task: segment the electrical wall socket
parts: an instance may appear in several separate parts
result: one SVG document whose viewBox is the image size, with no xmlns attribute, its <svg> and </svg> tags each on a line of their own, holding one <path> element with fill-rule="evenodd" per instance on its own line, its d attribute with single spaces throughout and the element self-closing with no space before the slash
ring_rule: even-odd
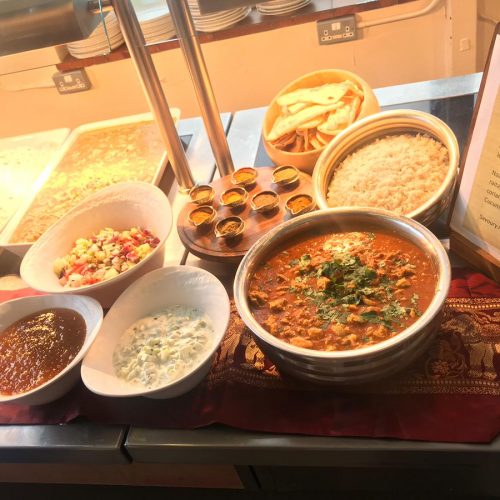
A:
<svg viewBox="0 0 500 500">
<path fill-rule="evenodd" d="M 53 80 L 59 93 L 62 94 L 68 94 L 90 90 L 92 85 L 84 69 L 67 72 L 61 72 L 53 74 Z"/>
<path fill-rule="evenodd" d="M 318 37 L 320 45 L 339 43 L 357 39 L 357 34 L 355 16 L 353 15 L 318 21 L 317 24 Z"/>
</svg>

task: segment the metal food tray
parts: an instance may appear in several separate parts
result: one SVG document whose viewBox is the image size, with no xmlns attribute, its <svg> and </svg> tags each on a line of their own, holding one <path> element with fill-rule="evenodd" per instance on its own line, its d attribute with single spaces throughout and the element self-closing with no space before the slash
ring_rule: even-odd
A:
<svg viewBox="0 0 500 500">
<path fill-rule="evenodd" d="M 149 120 L 154 121 L 153 113 L 143 113 L 141 114 L 128 116 L 81 125 L 73 130 L 58 152 L 43 171 L 40 176 L 30 189 L 27 191 L 26 196 L 16 213 L 5 226 L 0 234 L 0 247 L 22 257 L 28 250 L 31 246 L 33 242 L 19 243 L 10 243 L 11 238 L 18 226 L 29 209 L 39 191 L 41 190 L 53 171 L 56 170 L 59 164 L 80 135 L 90 131 Z M 157 167 L 156 171 L 151 182 L 156 185 L 159 184 L 168 163 L 167 153 L 165 152 Z M 180 119 L 180 110 L 176 108 L 171 108 L 170 110 L 176 126 Z"/>
<path fill-rule="evenodd" d="M 44 147 L 48 157 L 47 164 L 40 164 L 37 173 L 27 179 L 28 184 L 23 186 L 17 186 L 23 190 L 17 194 L 19 195 L 14 197 L 16 206 L 7 215 L 7 220 L 2 224 L 0 221 L 0 232 L 6 227 L 11 219 L 22 206 L 34 187 L 38 185 L 39 180 L 45 169 L 54 157 L 70 133 L 70 128 L 61 128 L 52 130 L 17 136 L 7 137 L 0 139 L 0 151 L 22 148 L 30 148 L 35 150 Z M 10 164 L 7 160 L 7 168 L 17 169 L 17 165 Z"/>
</svg>

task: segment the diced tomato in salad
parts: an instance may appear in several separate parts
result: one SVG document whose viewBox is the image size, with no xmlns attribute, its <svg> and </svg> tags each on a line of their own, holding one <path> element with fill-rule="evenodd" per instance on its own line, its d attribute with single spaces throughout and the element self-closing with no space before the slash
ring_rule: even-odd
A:
<svg viewBox="0 0 500 500">
<path fill-rule="evenodd" d="M 62 286 L 74 288 L 97 283 L 114 277 L 130 269 L 150 254 L 158 245 L 161 241 L 151 231 L 138 227 L 134 227 L 129 230 L 117 231 L 110 228 L 106 228 L 88 238 L 81 238 L 76 240 L 69 254 L 55 260 L 53 269 Z"/>
</svg>

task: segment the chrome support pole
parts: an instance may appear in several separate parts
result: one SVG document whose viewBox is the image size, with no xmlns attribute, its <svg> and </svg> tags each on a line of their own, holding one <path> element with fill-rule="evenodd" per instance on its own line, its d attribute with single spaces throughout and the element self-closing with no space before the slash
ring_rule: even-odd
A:
<svg viewBox="0 0 500 500">
<path fill-rule="evenodd" d="M 168 5 L 177 33 L 182 50 L 194 85 L 202 116 L 220 175 L 224 176 L 232 173 L 234 169 L 233 163 L 226 138 L 224 129 L 222 125 L 218 108 L 201 49 L 188 5 L 186 0 L 167 0 Z"/>
<path fill-rule="evenodd" d="M 161 133 L 173 171 L 180 189 L 185 191 L 191 188 L 194 184 L 193 178 L 187 160 L 181 141 L 179 137 L 165 96 L 151 56 L 146 46 L 143 34 L 135 12 L 130 0 L 110 0 L 117 18 L 127 46 L 139 76 L 149 104 Z"/>
<path fill-rule="evenodd" d="M 107 12 L 112 10 L 113 9 L 111 0 L 88 0 L 87 5 L 88 3 L 88 9 L 91 13 L 96 14 L 100 13 L 102 9 L 102 12 Z"/>
</svg>

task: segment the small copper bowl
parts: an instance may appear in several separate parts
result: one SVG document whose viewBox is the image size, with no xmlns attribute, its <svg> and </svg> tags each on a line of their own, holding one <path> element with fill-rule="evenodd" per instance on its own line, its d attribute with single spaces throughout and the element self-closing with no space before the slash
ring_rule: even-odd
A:
<svg viewBox="0 0 500 500">
<path fill-rule="evenodd" d="M 202 206 L 192 210 L 189 214 L 188 219 L 190 223 L 196 227 L 209 225 L 213 222 L 216 216 L 216 210 L 211 206 Z"/>
<path fill-rule="evenodd" d="M 194 187 L 189 191 L 189 195 L 193 203 L 200 205 L 210 204 L 213 200 L 215 195 L 215 191 L 212 186 L 208 185 L 199 185 Z"/>
<path fill-rule="evenodd" d="M 284 165 L 274 169 L 272 174 L 273 182 L 278 185 L 282 186 L 291 184 L 295 182 L 299 179 L 299 172 L 294 166 L 288 165 Z"/>
<path fill-rule="evenodd" d="M 222 219 L 216 224 L 215 229 L 215 233 L 216 237 L 225 238 L 233 238 L 242 234 L 245 228 L 245 223 L 240 217 L 236 216 L 231 216 L 226 218 Z"/>
<path fill-rule="evenodd" d="M 220 204 L 225 206 L 232 207 L 237 207 L 245 204 L 248 198 L 248 192 L 244 188 L 240 187 L 233 187 L 223 192 L 220 196 Z"/>
<path fill-rule="evenodd" d="M 232 183 L 236 185 L 245 186 L 251 185 L 255 183 L 258 174 L 256 169 L 252 167 L 246 167 L 239 169 L 232 173 L 231 178 Z"/>
<path fill-rule="evenodd" d="M 300 193 L 290 197 L 286 202 L 285 207 L 292 216 L 303 214 L 309 212 L 313 210 L 315 206 L 315 202 L 312 196 L 307 194 Z"/>
<path fill-rule="evenodd" d="M 271 190 L 266 190 L 255 194 L 251 200 L 251 206 L 254 211 L 259 212 L 267 212 L 272 210 L 278 206 L 280 200 L 279 195 L 275 192 Z"/>
</svg>

